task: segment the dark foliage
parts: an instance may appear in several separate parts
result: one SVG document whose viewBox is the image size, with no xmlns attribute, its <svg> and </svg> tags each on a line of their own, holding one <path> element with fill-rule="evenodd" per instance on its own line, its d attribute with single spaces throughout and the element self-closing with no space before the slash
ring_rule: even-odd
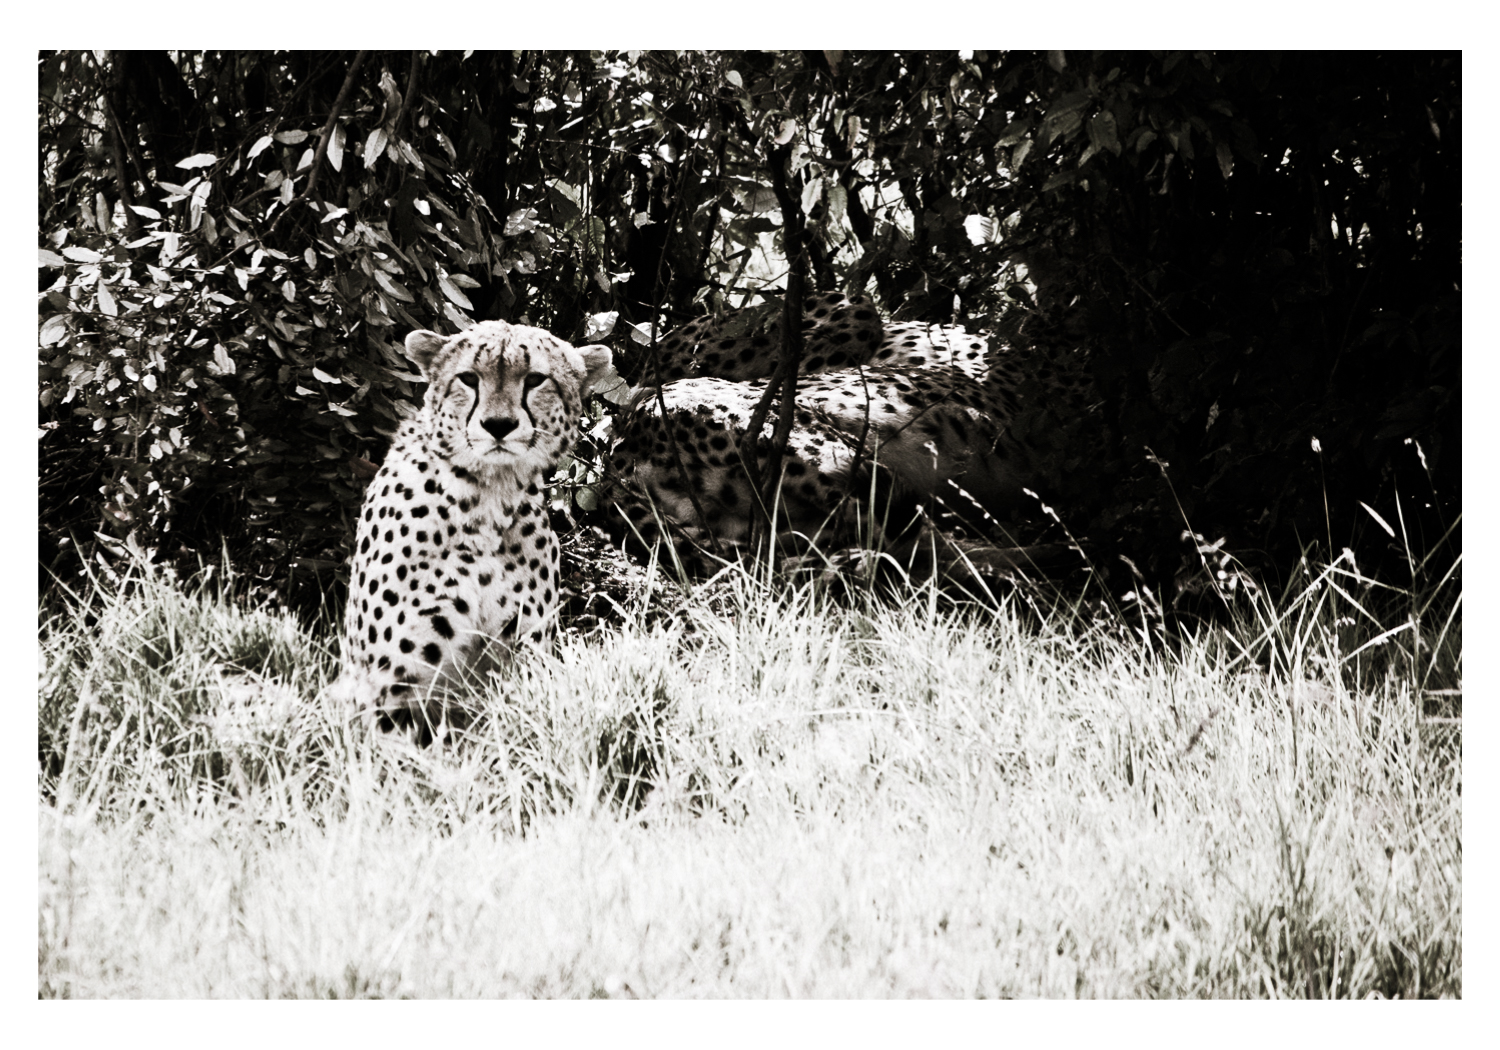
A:
<svg viewBox="0 0 1500 1050">
<path fill-rule="evenodd" d="M 1388 538 L 1359 505 L 1368 502 L 1423 550 L 1459 517 L 1461 61 L 1456 53 L 258 52 L 43 52 L 39 57 L 41 542 L 45 567 L 76 572 L 78 543 L 101 558 L 128 546 L 191 564 L 225 546 L 236 565 L 284 588 L 333 578 L 363 483 L 420 386 L 398 343 L 411 327 L 451 331 L 481 317 L 526 321 L 575 340 L 618 332 L 621 356 L 641 352 L 651 329 L 750 302 L 786 283 L 784 227 L 799 231 L 810 286 L 868 291 L 890 315 L 995 329 L 1017 345 L 1076 349 L 1103 396 L 1102 420 L 1060 417 L 1039 374 L 1016 427 L 1051 445 L 1058 469 L 1037 486 L 1074 532 L 1161 582 L 1199 561 L 1184 529 L 1284 566 L 1310 538 L 1341 545 L 1364 531 L 1361 556 L 1380 560 Z M 558 502 L 590 506 L 587 464 L 573 464 Z"/>
</svg>

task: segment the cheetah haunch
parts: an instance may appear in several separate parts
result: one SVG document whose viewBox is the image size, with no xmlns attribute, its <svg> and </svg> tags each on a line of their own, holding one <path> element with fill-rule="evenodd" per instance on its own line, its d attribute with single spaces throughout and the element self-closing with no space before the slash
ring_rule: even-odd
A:
<svg viewBox="0 0 1500 1050">
<path fill-rule="evenodd" d="M 493 642 L 503 648 L 518 638 L 539 639 L 550 627 L 558 600 L 558 547 L 541 489 L 545 479 L 576 441 L 583 397 L 611 372 L 611 350 L 602 346 L 574 347 L 540 329 L 489 320 L 450 338 L 420 330 L 406 337 L 405 349 L 429 383 L 420 412 L 401 426 L 384 463 L 368 489 L 358 527 L 345 620 L 342 693 L 368 715 L 421 712 L 435 721 L 446 691 L 465 673 L 484 667 L 493 656 Z"/>
</svg>

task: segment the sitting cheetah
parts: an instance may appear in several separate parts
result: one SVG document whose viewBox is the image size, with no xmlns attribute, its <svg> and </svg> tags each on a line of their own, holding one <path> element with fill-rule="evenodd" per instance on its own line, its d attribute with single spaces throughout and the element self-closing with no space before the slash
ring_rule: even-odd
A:
<svg viewBox="0 0 1500 1050">
<path fill-rule="evenodd" d="M 919 509 L 937 503 L 968 520 L 1007 516 L 1023 505 L 1025 486 L 1036 486 L 1046 467 L 1033 434 L 1017 433 L 1018 393 L 1028 376 L 1045 379 L 1058 412 L 1087 412 L 1090 386 L 1075 360 L 1022 359 L 1007 347 L 958 327 L 909 322 L 883 325 L 867 299 L 818 294 L 804 301 L 803 346 L 794 420 L 782 464 L 782 484 L 775 508 L 778 542 L 795 553 L 814 543 L 824 551 L 871 544 L 911 551 L 927 533 L 909 528 Z M 669 336 L 631 368 L 638 379 L 660 376 L 660 385 L 638 386 L 616 422 L 605 502 L 612 507 L 611 537 L 639 551 L 652 548 L 665 532 L 680 560 L 693 571 L 705 571 L 741 553 L 751 533 L 757 494 L 740 462 L 740 446 L 775 364 L 780 341 L 774 320 L 761 332 L 732 317 L 726 322 L 697 321 Z M 762 474 L 780 406 L 773 399 L 756 451 Z M 875 522 L 868 520 L 871 493 L 877 495 Z"/>
<path fill-rule="evenodd" d="M 463 672 L 483 665 L 489 642 L 541 636 L 548 628 L 558 600 L 558 547 L 541 490 L 544 480 L 576 442 L 583 396 L 611 373 L 611 350 L 602 346 L 573 347 L 541 329 L 488 320 L 452 337 L 416 330 L 405 339 L 405 349 L 429 383 L 419 414 L 402 424 L 386 460 L 369 487 L 358 526 L 346 613 L 341 692 L 367 714 L 423 711 L 432 719 L 445 691 Z"/>
</svg>

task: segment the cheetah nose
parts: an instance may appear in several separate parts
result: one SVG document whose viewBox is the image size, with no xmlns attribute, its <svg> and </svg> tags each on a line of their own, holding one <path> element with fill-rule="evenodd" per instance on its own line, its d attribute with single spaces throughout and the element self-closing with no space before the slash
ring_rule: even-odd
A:
<svg viewBox="0 0 1500 1050">
<path fill-rule="evenodd" d="M 482 426 L 497 442 L 502 440 L 518 427 L 518 423 L 516 419 L 497 417 L 484 420 Z"/>
</svg>

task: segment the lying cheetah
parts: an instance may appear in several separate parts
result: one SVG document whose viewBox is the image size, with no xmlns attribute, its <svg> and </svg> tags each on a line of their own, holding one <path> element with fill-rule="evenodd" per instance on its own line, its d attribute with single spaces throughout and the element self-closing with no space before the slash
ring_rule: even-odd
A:
<svg viewBox="0 0 1500 1050">
<path fill-rule="evenodd" d="M 782 483 L 774 512 L 782 548 L 799 553 L 814 545 L 825 551 L 865 545 L 900 547 L 908 554 L 930 534 L 910 524 L 936 503 L 967 519 L 1008 516 L 1029 499 L 1023 491 L 1046 472 L 1034 434 L 1017 432 L 1018 394 L 1028 375 L 1043 374 L 1059 412 L 1088 411 L 1090 385 L 1075 360 L 1023 359 L 995 341 L 957 327 L 909 322 L 883 325 L 867 299 L 824 294 L 804 301 L 803 346 L 793 425 L 782 464 Z M 641 383 L 617 419 L 605 500 L 614 510 L 609 525 L 612 538 L 641 552 L 665 536 L 688 568 L 704 572 L 744 552 L 759 496 L 741 465 L 740 451 L 754 411 L 774 368 L 780 343 L 776 312 L 762 328 L 705 318 L 671 334 L 651 353 L 625 365 Z M 779 408 L 773 399 L 756 450 L 763 474 Z"/>
<path fill-rule="evenodd" d="M 541 329 L 488 320 L 452 337 L 416 330 L 405 339 L 405 349 L 429 383 L 420 412 L 401 426 L 386 460 L 368 489 L 358 528 L 346 612 L 341 693 L 366 714 L 421 711 L 433 719 L 445 692 L 462 673 L 481 667 L 492 655 L 489 643 L 540 637 L 549 629 L 558 599 L 558 543 L 549 522 L 541 485 L 577 439 L 582 397 L 611 373 L 611 350 L 600 345 L 575 348 Z"/>
</svg>

